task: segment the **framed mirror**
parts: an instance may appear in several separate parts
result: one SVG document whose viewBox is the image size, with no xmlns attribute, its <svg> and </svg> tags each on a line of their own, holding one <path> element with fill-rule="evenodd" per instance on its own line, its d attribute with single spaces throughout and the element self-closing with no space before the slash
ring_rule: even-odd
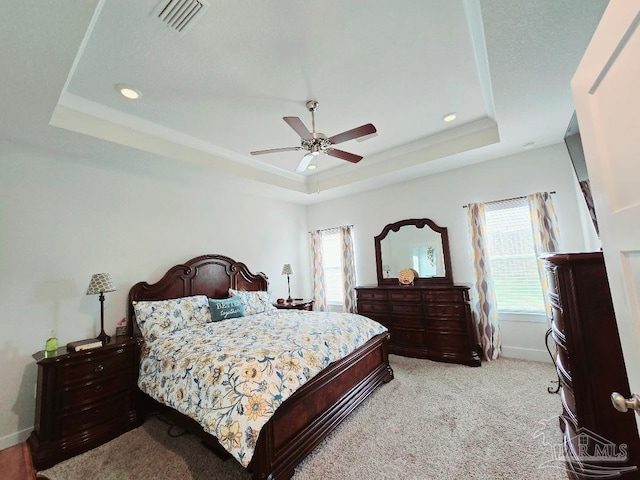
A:
<svg viewBox="0 0 640 480">
<path fill-rule="evenodd" d="M 451 264 L 447 228 L 439 226 L 428 218 L 403 220 L 386 226 L 378 236 L 374 237 L 375 243 L 377 277 L 379 285 L 390 284 L 399 285 L 398 275 L 401 270 L 410 269 L 415 272 L 414 285 L 434 283 L 453 283 L 451 269 Z"/>
</svg>

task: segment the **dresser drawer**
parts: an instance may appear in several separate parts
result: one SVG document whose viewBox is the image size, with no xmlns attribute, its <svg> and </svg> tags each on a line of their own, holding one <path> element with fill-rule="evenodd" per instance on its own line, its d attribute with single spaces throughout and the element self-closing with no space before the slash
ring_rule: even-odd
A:
<svg viewBox="0 0 640 480">
<path fill-rule="evenodd" d="M 436 317 L 429 315 L 425 316 L 425 322 L 427 326 L 435 331 L 445 331 L 466 332 L 466 321 L 464 317 L 461 318 L 457 317 L 446 317 L 440 316 Z"/>
<path fill-rule="evenodd" d="M 468 349 L 468 341 L 465 334 L 456 332 L 436 332 L 429 329 L 426 334 L 427 342 L 427 347 L 434 350 L 446 352 L 462 352 Z"/>
<path fill-rule="evenodd" d="M 78 408 L 66 411 L 59 417 L 60 423 L 60 430 L 62 435 L 68 435 L 76 433 L 102 423 L 115 422 L 119 424 L 126 422 L 128 412 L 131 408 L 131 394 L 127 393 L 116 397 L 112 397 L 103 401 L 89 405 L 83 408 Z"/>
<path fill-rule="evenodd" d="M 60 372 L 60 377 L 62 385 L 67 385 L 74 382 L 90 378 L 103 378 L 122 370 L 132 367 L 133 360 L 132 353 L 132 349 L 119 348 L 110 351 L 105 355 L 88 356 L 80 361 L 75 361 L 62 365 Z"/>
<path fill-rule="evenodd" d="M 461 302 L 463 303 L 468 300 L 468 290 L 456 290 L 448 289 L 446 290 L 434 289 L 432 290 L 427 290 L 423 291 L 423 297 L 424 301 L 432 303 L 446 302 L 457 303 Z"/>
<path fill-rule="evenodd" d="M 421 302 L 421 291 L 404 290 L 406 291 L 389 291 L 389 300 L 393 302 L 401 301 L 416 302 Z"/>
<path fill-rule="evenodd" d="M 386 292 L 381 290 L 357 290 L 357 295 L 358 299 L 367 300 L 382 300 L 382 301 L 386 300 Z"/>
<path fill-rule="evenodd" d="M 391 344 L 409 347 L 423 347 L 425 343 L 425 334 L 424 330 L 416 329 L 407 329 L 394 327 L 391 331 Z"/>
<path fill-rule="evenodd" d="M 421 316 L 423 312 L 422 311 L 422 306 L 420 303 L 416 304 L 391 304 L 391 312 L 394 316 L 397 315 L 414 315 Z"/>
<path fill-rule="evenodd" d="M 465 314 L 466 309 L 466 305 L 462 304 L 426 304 L 426 311 L 427 315 L 436 316 L 447 316 L 451 317 L 462 318 Z"/>
<path fill-rule="evenodd" d="M 76 408 L 80 405 L 84 403 L 93 401 L 120 393 L 130 391 L 133 379 L 130 371 L 125 370 L 114 376 L 91 381 L 69 388 L 64 388 L 60 395 L 61 405 L 66 409 Z"/>
<path fill-rule="evenodd" d="M 376 314 L 385 314 L 389 312 L 388 303 L 383 303 L 367 302 L 361 301 L 363 302 L 358 302 L 358 313 L 365 315 L 369 313 Z"/>
</svg>

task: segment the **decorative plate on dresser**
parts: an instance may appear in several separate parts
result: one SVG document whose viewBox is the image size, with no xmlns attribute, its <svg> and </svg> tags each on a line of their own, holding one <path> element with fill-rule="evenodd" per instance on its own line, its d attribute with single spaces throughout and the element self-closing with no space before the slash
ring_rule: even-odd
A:
<svg viewBox="0 0 640 480">
<path fill-rule="evenodd" d="M 356 287 L 358 312 L 385 325 L 390 331 L 390 352 L 400 355 L 475 366 L 481 366 L 480 349 L 469 306 L 469 286 L 453 285 L 447 230 L 428 219 L 410 219 L 387 225 L 375 239 L 375 244 L 378 285 Z M 383 265 L 389 265 L 392 271 L 399 271 L 398 278 L 384 277 Z M 412 263 L 417 270 L 400 267 Z"/>
<path fill-rule="evenodd" d="M 398 274 L 398 279 L 400 284 L 407 285 L 413 284 L 415 277 L 414 271 L 411 269 L 406 268 L 408 269 L 402 269 Z"/>
</svg>

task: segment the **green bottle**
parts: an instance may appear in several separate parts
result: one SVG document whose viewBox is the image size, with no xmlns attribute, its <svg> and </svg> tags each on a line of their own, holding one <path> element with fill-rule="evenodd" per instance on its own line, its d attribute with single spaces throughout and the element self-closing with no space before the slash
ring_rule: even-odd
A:
<svg viewBox="0 0 640 480">
<path fill-rule="evenodd" d="M 52 357 L 56 355 L 56 352 L 58 348 L 58 339 L 55 337 L 55 333 L 52 329 L 51 333 L 51 337 L 50 338 L 46 340 L 45 347 L 45 357 Z"/>
</svg>

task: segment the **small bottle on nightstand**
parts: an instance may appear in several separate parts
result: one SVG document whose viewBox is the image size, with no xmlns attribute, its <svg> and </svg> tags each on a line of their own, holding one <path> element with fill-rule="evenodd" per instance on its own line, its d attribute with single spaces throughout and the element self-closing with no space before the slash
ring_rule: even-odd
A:
<svg viewBox="0 0 640 480">
<path fill-rule="evenodd" d="M 46 339 L 45 348 L 45 357 L 51 357 L 55 356 L 58 348 L 58 340 L 55 335 L 55 331 L 51 329 L 50 338 Z"/>
</svg>

